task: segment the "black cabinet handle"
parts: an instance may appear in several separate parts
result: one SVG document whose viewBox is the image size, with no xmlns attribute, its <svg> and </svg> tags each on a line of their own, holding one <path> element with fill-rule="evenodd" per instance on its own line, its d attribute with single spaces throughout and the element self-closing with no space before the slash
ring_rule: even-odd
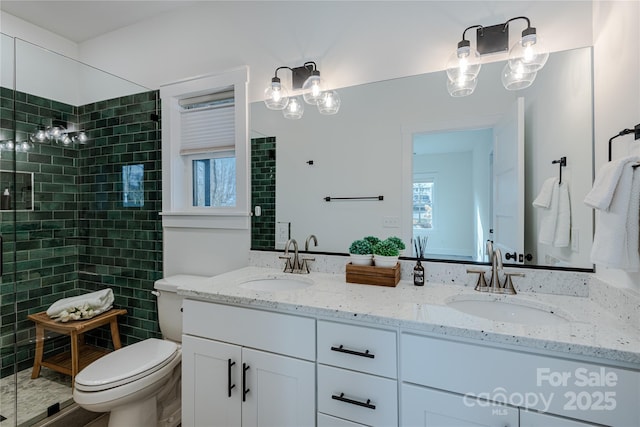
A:
<svg viewBox="0 0 640 427">
<path fill-rule="evenodd" d="M 512 253 L 514 254 L 508 253 L 506 253 L 505 256 L 506 260 L 514 259 L 512 260 L 516 261 L 517 259 L 517 252 Z"/>
<path fill-rule="evenodd" d="M 351 399 L 344 397 L 344 393 L 340 393 L 339 397 L 338 395 L 332 395 L 332 399 L 359 406 L 365 407 L 374 410 L 376 409 L 376 406 L 370 403 L 372 401 L 368 398 L 366 402 L 363 402 Z"/>
<path fill-rule="evenodd" d="M 373 359 L 376 355 L 369 353 L 369 350 L 364 351 L 366 352 L 361 352 L 353 350 L 345 349 L 342 344 L 338 347 L 332 346 L 331 349 L 333 351 L 359 356 Z"/>
<path fill-rule="evenodd" d="M 250 389 L 246 388 L 246 371 L 251 367 L 243 362 L 242 386 L 243 390 L 243 399 L 242 397 L 243 402 L 245 402 L 247 393 L 249 393 Z"/>
<path fill-rule="evenodd" d="M 231 397 L 232 393 L 232 390 L 235 386 L 235 384 L 231 384 L 232 378 L 232 371 L 231 373 L 232 367 L 236 364 L 230 359 L 228 359 L 228 397 Z"/>
</svg>

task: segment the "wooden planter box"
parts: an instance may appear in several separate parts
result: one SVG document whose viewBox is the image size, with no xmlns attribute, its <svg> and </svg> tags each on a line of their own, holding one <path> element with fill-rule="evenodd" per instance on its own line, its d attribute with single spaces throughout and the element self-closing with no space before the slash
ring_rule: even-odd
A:
<svg viewBox="0 0 640 427">
<path fill-rule="evenodd" d="M 368 266 L 354 265 L 350 263 L 346 265 L 346 281 L 349 283 L 353 283 L 373 285 L 395 287 L 400 280 L 400 264 L 396 263 L 395 267 L 390 268 L 373 266 Z"/>
</svg>

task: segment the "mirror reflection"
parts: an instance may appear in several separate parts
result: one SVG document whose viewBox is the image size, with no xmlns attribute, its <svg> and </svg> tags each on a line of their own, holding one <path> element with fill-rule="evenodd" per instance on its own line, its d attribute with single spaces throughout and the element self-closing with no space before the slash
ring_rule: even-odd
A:
<svg viewBox="0 0 640 427">
<path fill-rule="evenodd" d="M 483 65 L 482 79 L 473 95 L 454 99 L 447 93 L 445 72 L 433 73 L 339 89 L 343 105 L 336 116 L 322 116 L 313 112 L 296 121 L 287 120 L 258 102 L 251 105 L 251 128 L 254 136 L 261 136 L 275 146 L 275 168 L 276 207 L 272 227 L 252 228 L 254 250 L 281 248 L 288 236 L 302 240 L 312 233 L 318 237 L 317 251 L 346 253 L 351 242 L 366 235 L 399 236 L 408 244 L 414 236 L 429 236 L 426 258 L 472 262 L 485 262 L 485 240 L 491 240 L 509 256 L 507 263 L 592 269 L 589 259 L 592 239 L 592 211 L 581 202 L 591 186 L 593 172 L 592 153 L 593 148 L 592 53 L 590 47 L 553 53 L 531 88 L 514 92 L 505 90 L 500 80 L 501 62 Z M 552 162 L 563 157 L 568 159 L 561 176 L 570 196 L 569 240 L 563 247 L 541 242 L 541 225 L 549 218 L 549 212 L 532 205 L 546 180 L 559 175 L 559 165 Z M 357 199 L 324 201 L 326 197 Z M 254 217 L 254 227 L 260 220 Z"/>
</svg>

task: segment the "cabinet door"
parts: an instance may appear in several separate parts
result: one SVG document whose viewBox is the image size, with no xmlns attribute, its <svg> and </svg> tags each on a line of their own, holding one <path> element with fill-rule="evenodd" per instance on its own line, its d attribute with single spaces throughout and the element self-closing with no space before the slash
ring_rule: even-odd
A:
<svg viewBox="0 0 640 427">
<path fill-rule="evenodd" d="M 500 405 L 495 405 L 458 395 L 407 384 L 403 384 L 402 388 L 401 417 L 401 425 L 408 427 L 422 426 L 427 427 L 518 427 L 518 409 Z"/>
<path fill-rule="evenodd" d="M 314 426 L 316 417 L 315 400 L 315 367 L 314 363 L 275 354 L 243 348 L 242 352 L 243 364 L 246 369 L 244 382 L 246 394 L 242 407 L 242 427 L 274 426 L 283 427 L 293 427 Z M 242 381 L 240 385 L 242 390 Z"/>
<path fill-rule="evenodd" d="M 210 340 L 183 335 L 182 350 L 182 425 L 187 427 L 214 426 L 226 427 L 240 426 L 241 420 L 241 347 Z"/>
<path fill-rule="evenodd" d="M 520 427 L 591 427 L 594 425 L 578 421 L 558 417 L 551 415 L 541 413 L 537 413 L 524 410 L 520 410 Z"/>
</svg>

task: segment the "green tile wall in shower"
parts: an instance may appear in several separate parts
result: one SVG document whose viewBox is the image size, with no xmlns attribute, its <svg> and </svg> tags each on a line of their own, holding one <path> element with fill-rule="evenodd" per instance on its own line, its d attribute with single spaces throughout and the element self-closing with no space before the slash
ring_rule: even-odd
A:
<svg viewBox="0 0 640 427">
<path fill-rule="evenodd" d="M 275 208 L 276 186 L 276 137 L 267 137 L 265 138 L 256 138 L 251 140 L 251 203 L 254 210 L 256 206 L 261 206 L 261 216 L 252 216 L 251 237 L 251 249 L 266 249 L 273 250 L 275 246 Z"/>
<path fill-rule="evenodd" d="M 155 302 L 151 294 L 153 283 L 161 275 L 161 224 L 158 215 L 160 208 L 160 148 L 159 123 L 150 118 L 156 111 L 158 92 L 153 91 L 77 107 L 19 92 L 15 93 L 15 140 L 23 141 L 40 126 L 50 126 L 55 119 L 67 122 L 69 128 L 85 129 L 90 139 L 88 145 L 66 147 L 53 143 L 35 144 L 29 152 L 1 151 L 0 156 L 0 170 L 13 170 L 14 157 L 16 170 L 34 173 L 34 210 L 15 213 L 11 211 L 0 211 L 0 231 L 4 238 L 4 270 L 0 287 L 2 301 L 0 305 L 2 358 L 2 376 L 13 373 L 13 361 L 17 361 L 18 369 L 25 369 L 33 363 L 33 324 L 26 318 L 27 314 L 44 310 L 57 299 L 108 287 L 114 290 L 116 306 L 128 308 L 128 314 L 121 319 L 120 334 L 125 345 L 150 336 L 158 336 Z M 143 164 L 145 205 L 136 208 L 122 207 L 122 165 Z M 13 91 L 3 88 L 0 92 L 1 124 L 2 139 L 11 134 L 14 120 L 12 108 Z M 100 329 L 87 336 L 87 343 L 111 347 L 109 330 Z M 47 343 L 47 350 L 57 352 L 68 345 L 68 339 L 57 339 Z M 14 327 L 17 331 L 17 350 L 13 351 Z"/>
</svg>

